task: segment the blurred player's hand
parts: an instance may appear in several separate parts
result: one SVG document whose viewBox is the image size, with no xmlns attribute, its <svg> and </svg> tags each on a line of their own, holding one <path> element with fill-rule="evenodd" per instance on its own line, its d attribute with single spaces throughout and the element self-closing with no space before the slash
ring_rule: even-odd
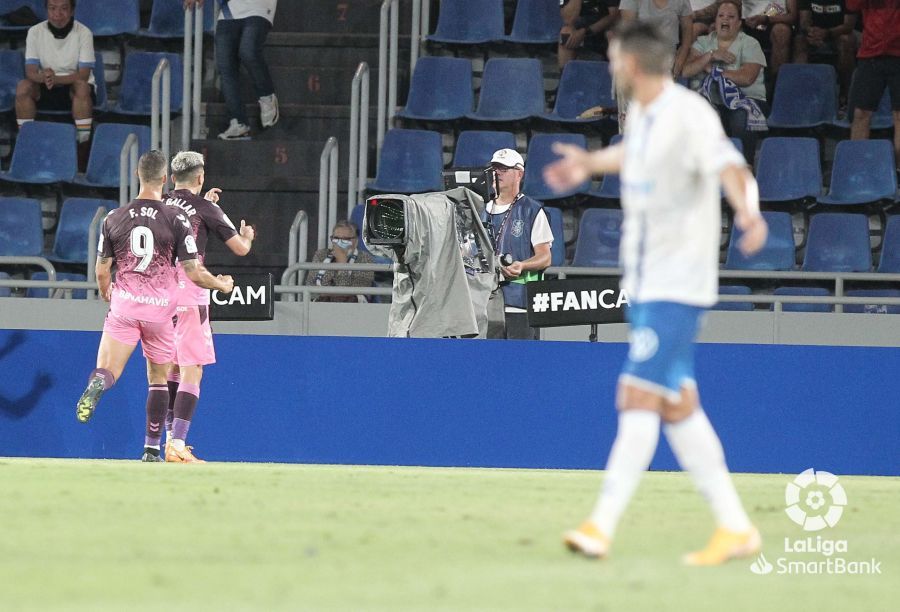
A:
<svg viewBox="0 0 900 612">
<path fill-rule="evenodd" d="M 579 146 L 561 143 L 555 143 L 552 148 L 555 153 L 562 156 L 562 158 L 544 168 L 544 180 L 553 190 L 560 192 L 583 183 L 590 175 L 588 167 L 588 152 Z"/>
<path fill-rule="evenodd" d="M 255 230 L 253 226 L 247 225 L 243 219 L 241 221 L 239 233 L 241 236 L 251 241 L 255 239 L 256 235 Z"/>
<path fill-rule="evenodd" d="M 219 291 L 223 293 L 231 293 L 234 287 L 234 282 L 232 276 L 228 275 L 217 275 L 217 279 L 220 283 Z"/>
<path fill-rule="evenodd" d="M 743 233 L 738 245 L 740 252 L 746 256 L 750 256 L 756 253 L 765 245 L 768 233 L 768 227 L 763 217 L 759 214 L 741 213 L 735 216 L 735 224 Z"/>
<path fill-rule="evenodd" d="M 216 203 L 219 201 L 219 194 L 223 191 L 219 188 L 212 188 L 207 191 L 204 197 L 207 200 Z"/>
</svg>

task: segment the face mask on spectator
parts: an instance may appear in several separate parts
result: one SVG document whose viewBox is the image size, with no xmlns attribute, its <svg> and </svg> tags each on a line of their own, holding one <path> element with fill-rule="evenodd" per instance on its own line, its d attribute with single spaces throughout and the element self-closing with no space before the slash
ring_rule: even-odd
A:
<svg viewBox="0 0 900 612">
<path fill-rule="evenodd" d="M 352 240 L 348 239 L 332 239 L 334 246 L 343 250 L 349 250 L 352 245 Z"/>
</svg>

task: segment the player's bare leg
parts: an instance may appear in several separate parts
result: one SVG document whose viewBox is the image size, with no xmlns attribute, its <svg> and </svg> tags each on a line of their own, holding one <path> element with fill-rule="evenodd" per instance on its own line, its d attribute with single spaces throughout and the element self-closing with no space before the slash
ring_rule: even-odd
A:
<svg viewBox="0 0 900 612">
<path fill-rule="evenodd" d="M 86 423 L 92 416 L 103 393 L 114 385 L 121 375 L 128 360 L 134 350 L 135 346 L 120 342 L 104 332 L 98 349 L 97 366 L 90 374 L 88 384 L 76 406 L 76 416 L 79 422 Z"/>
<path fill-rule="evenodd" d="M 204 463 L 192 454 L 192 447 L 186 446 L 185 442 L 199 397 L 200 385 L 202 379 L 203 365 L 183 366 L 179 367 L 180 382 L 173 405 L 173 411 L 172 428 L 167 438 L 166 451 L 166 461 L 184 463 Z"/>
<path fill-rule="evenodd" d="M 664 424 L 663 429 L 671 448 L 683 470 L 690 474 L 697 488 L 709 503 L 717 524 L 717 529 L 705 549 L 684 555 L 683 562 L 689 565 L 718 565 L 728 560 L 757 554 L 761 546 L 760 534 L 750 521 L 735 489 L 725 461 L 722 445 L 700 404 L 696 388 L 693 384 L 682 387 L 681 397 L 679 402 L 665 402 L 662 413 Z"/>
<path fill-rule="evenodd" d="M 564 536 L 564 542 L 572 550 L 590 557 L 604 557 L 608 554 L 611 541 L 620 518 L 638 485 L 643 474 L 648 468 L 656 449 L 659 437 L 660 415 L 664 398 L 658 394 L 620 381 L 617 393 L 617 407 L 619 411 L 618 431 L 609 456 L 602 490 L 591 516 L 578 529 L 567 532 Z"/>
<path fill-rule="evenodd" d="M 168 404 L 168 389 L 166 379 L 169 367 L 168 363 L 161 364 L 153 363 L 148 358 L 147 364 L 148 394 L 146 408 L 146 427 L 144 452 L 141 460 L 145 462 L 160 462 L 165 461 L 160 455 L 160 447 L 163 425 Z"/>
</svg>

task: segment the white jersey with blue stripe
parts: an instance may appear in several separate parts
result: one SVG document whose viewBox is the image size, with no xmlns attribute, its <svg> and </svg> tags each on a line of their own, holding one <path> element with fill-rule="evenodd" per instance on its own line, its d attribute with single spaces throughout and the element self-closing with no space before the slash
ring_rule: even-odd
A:
<svg viewBox="0 0 900 612">
<path fill-rule="evenodd" d="M 677 84 L 669 83 L 655 100 L 645 107 L 633 100 L 629 107 L 623 140 L 625 151 L 621 177 L 624 218 L 620 257 L 624 270 L 622 285 L 631 300 L 636 302 L 667 301 L 707 307 L 717 302 L 718 284 L 718 259 L 721 227 L 720 172 L 728 165 L 745 165 L 743 157 L 726 136 L 717 114 L 707 101 L 695 93 Z"/>
</svg>

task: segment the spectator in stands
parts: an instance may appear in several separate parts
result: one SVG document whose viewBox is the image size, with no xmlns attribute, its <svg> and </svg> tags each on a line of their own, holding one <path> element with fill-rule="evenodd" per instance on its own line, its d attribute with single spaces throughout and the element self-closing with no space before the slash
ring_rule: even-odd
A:
<svg viewBox="0 0 900 612">
<path fill-rule="evenodd" d="M 675 50 L 675 57 L 672 73 L 675 78 L 680 77 L 693 41 L 693 25 L 691 4 L 689 0 L 662 0 L 665 4 L 661 6 L 659 0 L 621 0 L 619 6 L 622 21 L 627 22 L 637 19 L 655 24 L 662 32 Z"/>
<path fill-rule="evenodd" d="M 331 247 L 317 250 L 313 257 L 313 263 L 322 263 L 369 264 L 374 263 L 372 256 L 365 251 L 358 249 L 358 227 L 348 220 L 340 220 L 335 225 L 331 233 Z M 323 269 L 314 274 L 307 274 L 305 285 L 313 286 L 371 287 L 374 280 L 374 271 L 340 271 Z M 335 295 L 319 294 L 313 296 L 313 301 L 324 302 L 363 302 L 367 301 L 364 295 Z"/>
<path fill-rule="evenodd" d="M 771 48 L 771 53 L 769 66 L 773 84 L 781 65 L 790 61 L 793 30 L 797 22 L 797 0 L 742 0 L 742 10 L 745 32 L 756 38 L 763 48 Z"/>
<path fill-rule="evenodd" d="M 691 0 L 694 39 L 708 33 L 713 29 L 717 11 L 717 4 L 716 0 Z"/>
<path fill-rule="evenodd" d="M 875 0 L 846 0 L 847 10 L 861 13 L 863 25 L 862 43 L 857 56 L 857 66 L 853 77 L 849 95 L 849 103 L 853 111 L 851 138 L 855 140 L 866 139 L 870 136 L 871 117 L 886 89 L 890 92 L 894 129 L 895 162 L 900 169 L 900 6 L 896 1 L 892 3 Z"/>
<path fill-rule="evenodd" d="M 521 155 L 513 149 L 500 149 L 493 154 L 490 164 L 495 174 L 495 188 L 497 196 L 486 204 L 485 217 L 491 224 L 494 248 L 498 256 L 509 255 L 513 261 L 507 265 L 501 265 L 500 287 L 491 296 L 488 307 L 489 320 L 487 338 L 528 339 L 537 339 L 537 331 L 528 326 L 526 310 L 526 283 L 543 279 L 543 270 L 551 265 L 551 251 L 553 236 L 548 217 L 541 203 L 523 194 L 521 188 L 524 172 L 524 161 Z"/>
<path fill-rule="evenodd" d="M 764 79 L 765 56 L 758 41 L 741 30 L 741 6 L 738 0 L 720 0 L 713 32 L 698 39 L 693 46 L 683 73 L 685 77 L 703 77 L 693 79 L 692 83 L 718 110 L 727 134 L 741 140 L 747 162 L 753 164 L 757 137 L 756 132 L 766 129 L 764 116 L 769 110 Z"/>
<path fill-rule="evenodd" d="M 229 127 L 218 136 L 224 140 L 245 140 L 250 138 L 250 127 L 240 96 L 240 65 L 244 66 L 251 78 L 252 85 L 260 107 L 260 121 L 263 128 L 274 126 L 280 118 L 278 102 L 267 63 L 263 54 L 263 46 L 273 23 L 278 0 L 227 0 L 219 2 L 220 11 L 216 27 L 215 40 L 216 64 L 221 78 L 222 90 L 230 120 Z M 195 4 L 202 6 L 205 0 L 184 0 L 186 8 Z"/>
<path fill-rule="evenodd" d="M 608 36 L 619 17 L 618 0 L 560 0 L 561 14 L 563 25 L 561 30 L 558 51 L 558 61 L 561 69 L 569 61 L 576 58 L 580 49 L 587 48 L 600 54 L 605 58 L 608 46 Z"/>
<path fill-rule="evenodd" d="M 840 89 L 840 106 L 845 108 L 855 61 L 857 42 L 855 30 L 858 15 L 846 11 L 845 0 L 798 0 L 799 18 L 798 32 L 794 39 L 793 63 L 808 63 L 810 55 L 824 59 L 835 66 L 838 73 Z"/>
<path fill-rule="evenodd" d="M 93 68 L 95 63 L 93 36 L 88 28 L 74 19 L 76 0 L 46 0 L 48 19 L 33 26 L 28 31 L 26 41 L 26 78 L 18 83 L 16 91 L 16 116 L 19 127 L 35 118 L 37 110 L 71 110 L 77 130 L 78 143 L 88 142 L 91 134 L 93 106 L 95 99 Z"/>
</svg>

